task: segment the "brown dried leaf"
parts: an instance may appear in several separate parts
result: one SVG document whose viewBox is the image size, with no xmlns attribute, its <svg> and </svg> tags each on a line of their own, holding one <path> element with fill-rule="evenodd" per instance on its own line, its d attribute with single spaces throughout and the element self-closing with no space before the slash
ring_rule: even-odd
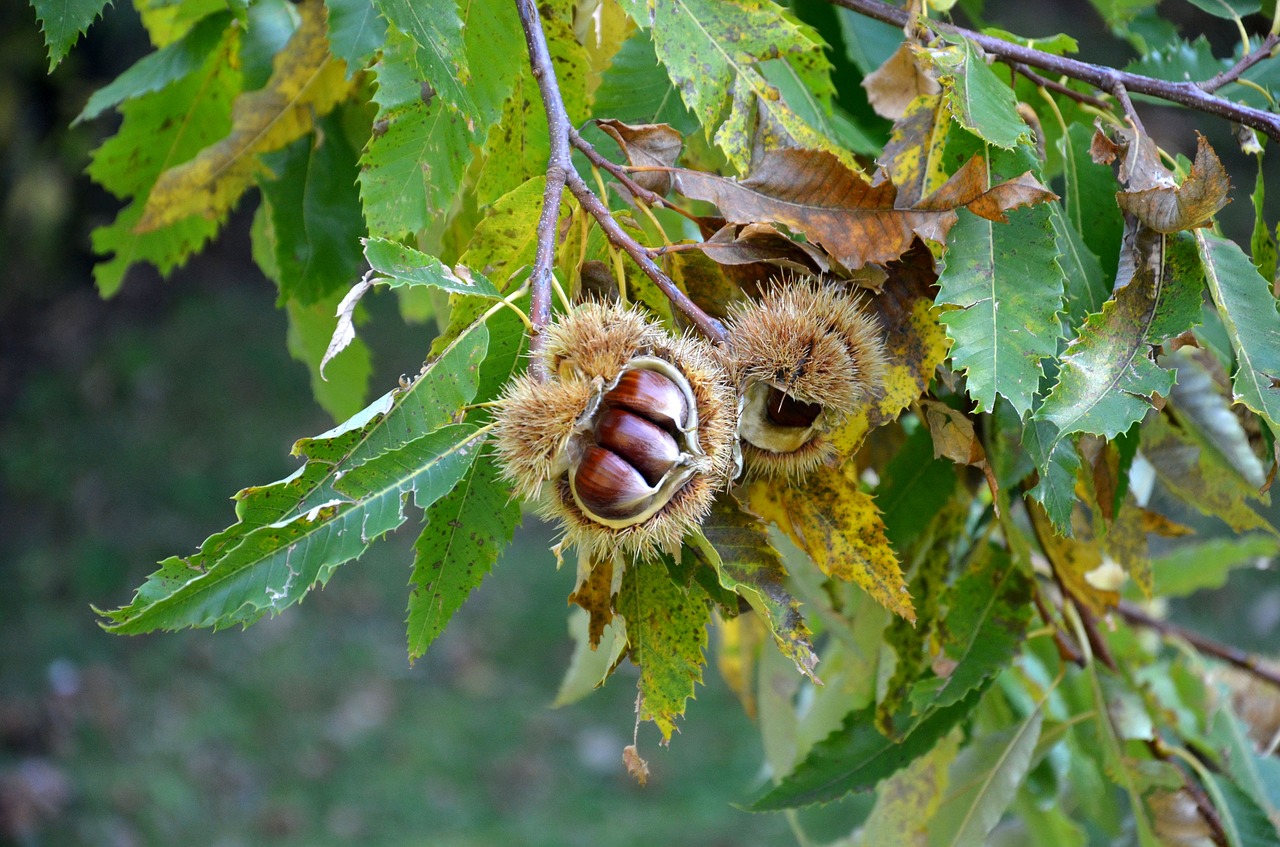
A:
<svg viewBox="0 0 1280 847">
<path fill-rule="evenodd" d="M 1197 153 L 1191 169 L 1181 186 L 1158 185 L 1140 190 L 1131 189 L 1117 194 L 1117 201 L 1122 210 L 1136 217 L 1149 228 L 1166 234 L 1194 228 L 1207 224 L 1214 214 L 1229 202 L 1230 182 L 1221 162 L 1204 137 L 1199 135 Z"/>
<path fill-rule="evenodd" d="M 963 413 L 937 400 L 922 400 L 920 404 L 925 414 L 925 422 L 933 441 L 935 458 L 947 457 L 957 464 L 972 466 L 983 472 L 993 497 L 993 502 L 998 503 L 999 485 L 987 460 L 983 445 L 976 435 L 973 424 Z"/>
<path fill-rule="evenodd" d="M 612 598 L 613 560 L 611 556 L 602 556 L 586 565 L 591 568 L 574 592 L 569 595 L 568 602 L 579 606 L 589 613 L 589 644 L 594 651 L 599 645 L 605 628 L 613 618 Z"/>
<path fill-rule="evenodd" d="M 632 166 L 667 168 L 675 165 L 683 148 L 683 139 L 680 133 L 667 124 L 651 124 L 629 125 L 613 119 L 595 120 L 601 130 L 613 138 Z M 663 171 L 642 171 L 631 174 L 632 179 L 642 187 L 661 195 L 667 194 L 671 189 L 671 176 Z"/>
<path fill-rule="evenodd" d="M 913 207 L 899 207 L 895 185 L 887 181 L 872 184 L 827 152 L 784 148 L 762 154 L 750 176 L 741 181 L 685 169 L 673 169 L 675 190 L 689 197 L 714 202 L 729 221 L 744 223 L 771 221 L 783 224 L 821 246 L 845 267 L 853 271 L 868 263 L 885 263 L 900 257 L 917 237 L 941 243 L 957 219 L 956 209 L 977 202 L 979 213 L 994 220 L 1008 208 L 1055 197 L 1045 188 L 1036 196 L 1026 176 L 990 188 L 985 158 L 976 156 L 932 194 Z"/>
<path fill-rule="evenodd" d="M 941 91 L 941 86 L 933 76 L 917 61 L 915 44 L 904 41 L 892 55 L 878 68 L 864 78 L 862 85 L 867 93 L 868 99 L 876 113 L 889 120 L 896 120 L 906 113 L 909 105 L 918 97 L 938 95 Z"/>
<path fill-rule="evenodd" d="M 649 774 L 649 768 L 646 760 L 639 755 L 636 745 L 632 744 L 625 747 L 623 751 L 623 760 L 628 774 L 641 786 L 646 785 Z"/>
<path fill-rule="evenodd" d="M 793 240 L 768 223 L 752 223 L 744 225 L 727 223 L 701 244 L 702 251 L 719 264 L 732 265 L 766 264 L 771 266 L 771 276 L 783 269 L 809 274 L 820 274 L 831 270 L 831 264 L 826 254 L 811 244 Z"/>
</svg>

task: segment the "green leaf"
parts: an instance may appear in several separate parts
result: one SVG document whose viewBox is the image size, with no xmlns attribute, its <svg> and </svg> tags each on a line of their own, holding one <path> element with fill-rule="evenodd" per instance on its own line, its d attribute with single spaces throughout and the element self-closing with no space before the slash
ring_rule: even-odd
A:
<svg viewBox="0 0 1280 847">
<path fill-rule="evenodd" d="M 195 556 L 167 558 L 140 589 L 131 605 L 105 614 L 109 631 L 131 633 L 196 626 L 248 625 L 269 611 L 278 611 L 300 599 L 313 584 L 326 582 L 334 567 L 362 554 L 372 539 L 402 523 L 404 495 L 412 493 L 422 509 L 449 491 L 474 460 L 484 433 L 471 424 L 449 425 L 455 413 L 475 396 L 477 371 L 486 351 L 488 334 L 482 323 L 466 334 L 407 389 L 387 395 L 340 426 L 316 438 L 301 440 L 294 449 L 309 460 L 294 475 L 271 485 L 247 489 L 237 494 L 237 524 L 207 539 Z"/>
<path fill-rule="evenodd" d="M 1077 329 L 1087 315 L 1099 311 L 1110 295 L 1111 289 L 1098 258 L 1089 249 L 1079 231 L 1072 225 L 1059 203 L 1051 203 L 1049 207 L 1055 233 L 1060 265 L 1063 270 L 1066 283 L 1066 314 L 1069 328 Z"/>
<path fill-rule="evenodd" d="M 1230 61 L 1214 57 L 1211 45 L 1203 34 L 1191 42 L 1181 39 L 1144 54 L 1127 65 L 1125 71 L 1173 82 L 1198 82 L 1206 80 L 1230 67 Z M 1153 102 L 1167 102 L 1140 95 L 1133 96 Z"/>
<path fill-rule="evenodd" d="M 953 305 L 961 308 L 943 312 L 941 319 L 954 343 L 950 353 L 956 369 L 968 371 L 968 390 L 979 411 L 991 411 L 999 394 L 1008 398 L 1020 415 L 1027 413 L 1037 392 L 1041 374 L 1040 360 L 1055 355 L 1061 330 L 1058 316 L 1064 283 L 1049 209 L 1043 205 L 1011 212 L 1008 224 L 993 223 L 964 210 L 949 236 L 945 268 L 939 278 L 938 305 Z"/>
<path fill-rule="evenodd" d="M 386 36 L 386 22 L 380 15 L 371 0 L 324 0 L 328 11 L 327 17 L 329 40 L 333 54 L 347 63 L 349 77 L 366 68 L 374 54 L 383 46 Z"/>
<path fill-rule="evenodd" d="M 717 573 L 723 587 L 744 597 L 769 628 L 781 652 L 793 661 L 799 670 L 812 678 L 818 659 L 813 651 L 809 631 L 799 610 L 800 604 L 786 586 L 787 572 L 777 551 L 770 544 L 763 522 L 746 512 L 729 496 L 720 496 L 715 502 L 701 529 L 702 538 L 693 537 L 691 543 L 695 552 L 708 560 Z"/>
<path fill-rule="evenodd" d="M 152 263 L 165 275 L 182 264 L 216 234 L 222 220 L 193 216 L 160 230 L 140 234 L 134 231 L 150 192 L 163 170 L 194 157 L 201 149 L 225 136 L 231 128 L 231 107 L 241 82 L 233 59 L 239 43 L 239 29 L 227 28 L 217 49 L 211 52 L 198 70 L 160 90 L 123 103 L 120 110 L 123 118 L 119 131 L 93 153 L 88 172 L 92 179 L 120 199 L 131 200 L 112 224 L 96 228 L 91 235 L 95 254 L 111 256 L 95 265 L 94 274 L 101 296 L 110 297 L 118 291 L 129 268 L 140 260 Z"/>
<path fill-rule="evenodd" d="M 1220 462 L 1235 471 L 1246 486 L 1254 490 L 1262 490 L 1266 481 L 1267 471 L 1255 453 L 1246 430 L 1230 407 L 1230 402 L 1210 371 L 1219 367 L 1212 354 L 1182 348 L 1166 357 L 1175 367 L 1177 380 L 1169 399 L 1183 428 L 1206 449 L 1212 451 Z"/>
<path fill-rule="evenodd" d="M 336 294 L 307 307 L 292 301 L 286 307 L 289 322 L 288 345 L 291 356 L 307 365 L 314 397 L 330 416 L 339 421 L 347 419 L 363 406 L 372 370 L 371 354 L 365 343 L 358 338 L 326 365 L 324 377 L 319 372 L 320 365 L 336 326 L 336 309 L 342 295 Z"/>
<path fill-rule="evenodd" d="M 395 238 L 423 229 L 452 212 L 467 168 L 501 113 L 523 61 L 524 49 L 513 5 L 497 0 L 478 0 L 468 4 L 460 23 L 465 51 L 460 53 L 453 22 L 435 19 L 433 14 L 454 4 L 435 0 L 430 10 L 407 4 L 393 4 L 393 18 L 402 17 L 418 35 L 412 36 L 389 31 L 383 53 L 375 68 L 379 87 L 373 98 L 379 107 L 373 136 L 362 157 L 361 194 L 370 234 Z"/>
<path fill-rule="evenodd" d="M 1013 800 L 1028 772 L 1043 722 L 1043 711 L 1038 707 L 1028 718 L 1013 728 L 977 738 L 962 751 L 950 770 L 950 788 L 940 807 L 929 823 L 930 847 L 981 847 Z"/>
<path fill-rule="evenodd" d="M 148 583 L 164 582 L 165 596 L 144 599 L 142 590 L 132 606 L 106 613 L 108 631 L 123 634 L 208 626 L 218 629 L 237 624 L 247 626 L 268 613 L 276 614 L 301 599 L 315 585 L 325 585 L 336 567 L 360 556 L 374 539 L 398 527 L 405 519 L 403 508 L 410 494 L 420 509 L 428 506 L 451 489 L 472 465 L 486 433 L 469 424 L 448 425 L 352 469 L 332 486 L 340 496 L 307 512 L 249 530 L 238 543 L 207 561 L 203 549 L 199 564 L 173 557 L 162 563 L 162 569 Z"/>
<path fill-rule="evenodd" d="M 1012 89 L 998 78 L 984 59 L 981 49 L 967 39 L 960 38 L 947 48 L 932 50 L 926 54 L 942 73 L 938 79 L 950 103 L 953 117 L 963 127 L 991 144 L 1011 150 L 1030 134 L 1030 129 L 1017 113 L 1017 101 Z"/>
<path fill-rule="evenodd" d="M 464 114 L 473 108 L 468 86 L 473 76 L 464 36 L 464 28 L 471 20 L 464 21 L 459 12 L 459 4 L 454 0 L 422 0 L 416 3 L 409 0 L 376 0 L 376 7 L 399 33 L 406 35 L 415 47 L 413 57 L 434 95 Z"/>
<path fill-rule="evenodd" d="M 697 120 L 684 105 L 679 92 L 658 61 L 648 32 L 640 30 L 625 41 L 602 77 L 593 99 L 593 112 L 596 116 L 613 118 L 629 125 L 667 123 L 687 137 L 698 128 Z"/>
<path fill-rule="evenodd" d="M 1265 181 L 1261 154 L 1258 158 L 1259 167 L 1251 200 L 1254 210 L 1254 224 L 1250 241 L 1250 250 L 1253 263 L 1264 279 L 1275 279 L 1277 268 L 1277 245 L 1268 226 L 1265 215 Z"/>
<path fill-rule="evenodd" d="M 684 714 L 686 700 L 694 696 L 695 685 L 701 682 L 710 611 L 700 591 L 689 592 L 672 582 L 664 565 L 658 560 L 630 564 L 625 572 L 616 603 L 616 610 L 624 619 L 632 658 L 640 668 L 640 691 L 639 720 L 652 720 L 662 732 L 664 744 L 668 742 L 675 728 L 674 719 Z"/>
<path fill-rule="evenodd" d="M 847 715 L 841 728 L 816 745 L 792 773 L 749 806 L 753 811 L 770 811 L 832 801 L 852 792 L 868 790 L 932 749 L 938 740 L 973 711 L 985 690 L 978 690 L 950 707 L 931 711 L 913 720 L 904 720 L 901 725 L 908 728 L 897 742 L 881 734 L 875 727 L 875 706 L 870 706 Z"/>
<path fill-rule="evenodd" d="M 1115 199 L 1120 187 L 1112 167 L 1093 162 L 1090 151 L 1093 129 L 1086 125 L 1073 123 L 1059 140 L 1063 160 L 1065 188 L 1063 201 L 1068 219 L 1082 238 L 1089 251 L 1097 256 L 1103 272 L 1103 288 L 1110 296 L 1110 282 L 1115 279 L 1124 231 L 1124 223 Z"/>
<path fill-rule="evenodd" d="M 1184 597 L 1200 590 L 1221 588 L 1225 584 L 1231 571 L 1240 567 L 1251 566 L 1280 554 L 1280 539 L 1259 534 L 1250 534 L 1236 537 L 1214 539 L 1192 544 L 1184 543 L 1152 561 L 1155 590 L 1160 597 Z"/>
<path fill-rule="evenodd" d="M 426 286 L 439 288 L 452 293 L 495 299 L 502 297 L 491 282 L 481 274 L 461 266 L 457 269 L 450 269 L 436 258 L 396 242 L 380 238 L 370 238 L 365 241 L 365 257 L 372 269 L 385 276 L 372 280 L 395 289 L 402 286 Z"/>
<path fill-rule="evenodd" d="M 714 138 L 736 170 L 745 172 L 750 161 L 756 120 L 775 127 L 806 146 L 831 147 L 815 130 L 803 121 L 764 78 L 755 64 L 766 59 L 782 57 L 789 60 L 814 91 L 815 81 L 830 90 L 829 67 L 820 42 L 806 29 L 795 23 L 769 0 L 625 0 L 624 7 L 639 26 L 651 30 L 656 56 L 680 91 L 683 100 L 709 134 L 718 127 Z"/>
<path fill-rule="evenodd" d="M 31 0 L 44 36 L 48 52 L 50 72 L 54 69 L 67 54 L 72 46 L 105 9 L 109 0 Z"/>
<path fill-rule="evenodd" d="M 940 741 L 931 751 L 876 786 L 876 802 L 862 829 L 863 845 L 893 845 L 897 847 L 927 847 L 926 825 L 934 816 L 948 787 L 949 770 L 956 758 L 960 742 L 959 733 L 951 733 Z"/>
<path fill-rule="evenodd" d="M 577 702 L 602 685 L 621 659 L 627 646 L 627 639 L 622 618 L 616 616 L 605 626 L 598 643 L 592 647 L 590 636 L 590 616 L 585 610 L 575 607 L 570 610 L 568 621 L 569 634 L 574 644 L 574 652 L 551 707 L 557 708 Z"/>
<path fill-rule="evenodd" d="M 1162 414 L 1143 423 L 1142 453 L 1154 468 L 1159 479 L 1170 492 L 1202 513 L 1218 517 L 1236 531 L 1261 530 L 1276 535 L 1280 533 L 1247 503 L 1247 498 L 1257 495 L 1257 491 L 1244 484 L 1238 476 L 1183 432 L 1174 428 Z"/>
<path fill-rule="evenodd" d="M 230 13 L 218 13 L 205 18 L 180 40 L 145 56 L 107 85 L 94 92 L 79 115 L 73 120 L 72 125 L 93 119 L 123 102 L 160 90 L 200 69 L 221 41 L 232 19 Z"/>
<path fill-rule="evenodd" d="M 1238 245 L 1204 230 L 1196 230 L 1195 237 L 1206 280 L 1236 354 L 1237 366 L 1232 380 L 1233 398 L 1266 420 L 1273 433 L 1280 433 L 1280 321 L 1275 298 L 1267 281 L 1263 279 Z"/>
<path fill-rule="evenodd" d="M 934 661 L 935 672 L 949 666 L 950 672 L 944 676 L 932 675 L 918 681 L 910 697 L 918 712 L 930 707 L 941 708 L 953 705 L 1009 665 L 1023 641 L 1031 613 L 1032 582 L 1006 551 L 986 544 L 973 557 L 963 575 L 945 594 L 943 601 L 949 610 L 939 627 L 944 661 Z"/>
<path fill-rule="evenodd" d="M 1158 396 L 1167 397 L 1175 380 L 1173 372 L 1152 362 L 1151 347 L 1199 322 L 1201 280 L 1186 236 L 1166 236 L 1143 227 L 1135 227 L 1129 262 L 1132 275 L 1098 313 L 1089 316 L 1063 358 L 1058 382 L 1036 415 L 1058 427 L 1058 438 L 1077 432 L 1095 433 L 1111 439 L 1142 419 Z"/>
<path fill-rule="evenodd" d="M 501 553 L 511 541 L 521 515 L 519 502 L 511 497 L 509 486 L 503 480 L 492 456 L 482 454 L 455 488 L 426 510 L 426 525 L 414 546 L 413 590 L 410 595 L 408 609 L 408 650 L 411 661 L 419 658 L 442 631 L 469 594 L 490 571 Z"/>
<path fill-rule="evenodd" d="M 1261 0 L 1186 0 L 1206 13 L 1225 19 L 1237 19 L 1258 12 L 1261 8 Z"/>
<path fill-rule="evenodd" d="M 1280 844 L 1280 832 L 1265 810 L 1243 790 L 1232 781 L 1219 774 L 1210 774 L 1206 788 L 1212 797 L 1230 847 L 1275 847 Z"/>
<path fill-rule="evenodd" d="M 303 137 L 279 153 L 264 159 L 278 177 L 271 181 L 259 180 L 263 198 L 269 209 L 275 241 L 275 261 L 282 300 L 296 300 L 300 305 L 309 306 L 356 282 L 362 266 L 360 236 L 365 230 L 356 186 L 357 153 L 346 136 L 337 114 L 318 121 L 316 133 Z"/>
<path fill-rule="evenodd" d="M 870 18 L 843 7 L 836 7 L 836 13 L 848 58 L 864 76 L 876 70 L 895 52 L 904 39 L 902 28 Z"/>
<path fill-rule="evenodd" d="M 910 435 L 881 474 L 881 482 L 876 493 L 876 502 L 881 510 L 886 536 L 894 550 L 904 554 L 912 542 L 921 535 L 932 519 L 953 495 L 957 482 L 954 463 L 934 457 L 932 439 L 926 427 L 918 426 Z"/>
<path fill-rule="evenodd" d="M 1058 533 L 1069 538 L 1071 534 L 1071 516 L 1076 503 L 1075 484 L 1080 468 L 1080 459 L 1071 439 L 1059 437 L 1057 428 L 1050 422 L 1029 418 L 1024 426 L 1023 444 L 1039 471 L 1039 481 L 1027 494 L 1042 505 Z"/>
</svg>

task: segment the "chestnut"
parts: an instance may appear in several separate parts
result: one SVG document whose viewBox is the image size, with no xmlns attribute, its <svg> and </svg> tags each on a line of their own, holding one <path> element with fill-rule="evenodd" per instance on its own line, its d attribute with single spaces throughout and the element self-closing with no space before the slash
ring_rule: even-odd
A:
<svg viewBox="0 0 1280 847">
<path fill-rule="evenodd" d="M 594 555 L 647 555 L 656 549 L 677 550 L 685 533 L 708 513 L 715 496 L 736 472 L 736 398 L 721 356 L 703 341 L 690 337 L 674 337 L 633 309 L 614 304 L 583 303 L 547 328 L 541 358 L 544 372 L 553 375 L 543 383 L 522 375 L 508 386 L 495 421 L 495 440 L 504 475 L 513 482 L 516 492 L 539 503 L 543 514 L 561 522 L 568 540 Z"/>
<path fill-rule="evenodd" d="M 759 301 L 737 307 L 729 318 L 733 368 L 742 401 L 739 424 L 742 454 L 748 469 L 758 474 L 800 478 L 823 463 L 835 450 L 825 435 L 880 396 L 888 366 L 879 322 L 865 310 L 856 296 L 839 287 L 827 286 L 807 277 L 792 277 L 774 281 L 766 287 Z"/>
</svg>

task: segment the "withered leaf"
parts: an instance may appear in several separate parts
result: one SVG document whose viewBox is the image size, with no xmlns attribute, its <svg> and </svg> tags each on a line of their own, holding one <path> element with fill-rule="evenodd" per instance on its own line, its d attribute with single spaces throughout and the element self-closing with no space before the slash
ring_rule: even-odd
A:
<svg viewBox="0 0 1280 847">
<path fill-rule="evenodd" d="M 1122 191 L 1117 194 L 1117 201 L 1122 210 L 1136 217 L 1149 228 L 1166 234 L 1198 227 L 1207 224 L 1214 214 L 1228 203 L 1229 180 L 1221 162 L 1204 137 L 1199 135 L 1197 153 L 1191 169 L 1181 186 L 1157 186 L 1139 190 Z"/>
<path fill-rule="evenodd" d="M 636 167 L 671 167 L 675 165 L 683 147 L 683 138 L 679 132 L 666 123 L 629 125 L 617 120 L 606 119 L 595 121 L 599 128 L 614 139 L 630 164 Z M 633 180 L 642 187 L 661 195 L 668 193 L 671 188 L 671 176 L 663 171 L 639 171 L 631 174 Z"/>
<path fill-rule="evenodd" d="M 772 266 L 774 274 L 782 269 L 811 274 L 824 273 L 832 268 L 827 255 L 811 244 L 794 240 L 767 223 L 726 224 L 700 244 L 700 249 L 719 264 L 736 266 L 762 263 Z"/>
<path fill-rule="evenodd" d="M 863 78 L 862 87 L 866 90 L 868 99 L 876 113 L 889 120 L 896 120 L 905 114 L 909 105 L 918 97 L 936 95 L 941 92 L 941 85 L 917 60 L 915 52 L 917 48 L 909 42 L 904 41 L 890 57 L 874 71 Z"/>
<path fill-rule="evenodd" d="M 935 192 L 913 207 L 899 208 L 896 187 L 887 180 L 872 184 L 827 152 L 783 148 L 763 154 L 747 179 L 739 181 L 697 171 L 673 168 L 675 190 L 688 197 L 714 202 L 729 221 L 745 223 L 765 221 L 780 223 L 816 242 L 848 269 L 855 270 L 870 262 L 886 263 L 902 255 L 916 237 L 941 243 L 957 220 L 956 209 L 965 206 L 990 219 L 1016 206 L 1052 199 L 1055 195 L 1026 174 L 1011 181 L 1015 187 L 989 186 L 986 159 L 976 155 Z"/>
<path fill-rule="evenodd" d="M 612 587 L 614 571 L 612 556 L 600 556 L 585 564 L 589 570 L 584 576 L 576 589 L 568 596 L 568 602 L 579 606 L 589 613 L 589 644 L 593 650 L 598 647 L 605 628 L 613 619 L 612 598 Z"/>
<path fill-rule="evenodd" d="M 962 412 L 936 400 L 921 400 L 921 406 L 925 414 L 925 420 L 933 441 L 935 458 L 947 457 L 957 464 L 972 466 L 983 472 L 993 497 L 993 501 L 998 503 L 999 486 L 993 471 L 988 462 L 984 447 L 975 432 L 973 424 Z"/>
<path fill-rule="evenodd" d="M 646 760 L 639 755 L 637 747 L 633 744 L 625 747 L 623 751 L 623 761 L 629 775 L 641 786 L 645 785 L 649 776 L 649 768 Z"/>
</svg>

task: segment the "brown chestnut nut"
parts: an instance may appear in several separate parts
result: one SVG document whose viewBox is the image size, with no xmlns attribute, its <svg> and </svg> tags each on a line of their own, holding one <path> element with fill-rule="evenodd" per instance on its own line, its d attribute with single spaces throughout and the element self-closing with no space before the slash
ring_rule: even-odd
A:
<svg viewBox="0 0 1280 847">
<path fill-rule="evenodd" d="M 525 374 L 509 384 L 496 419 L 495 442 L 504 473 L 520 495 L 538 502 L 544 515 L 561 521 L 568 540 L 596 556 L 620 552 L 643 556 L 656 549 L 677 550 L 685 533 L 706 515 L 715 496 L 736 471 L 736 401 L 728 375 L 717 353 L 700 339 L 673 336 L 632 309 L 615 304 L 584 303 L 547 328 L 540 363 L 551 377 L 542 383 Z"/>
<path fill-rule="evenodd" d="M 773 281 L 759 301 L 737 307 L 729 318 L 733 368 L 742 401 L 738 427 L 745 466 L 757 474 L 800 478 L 824 462 L 835 450 L 825 435 L 880 396 L 888 366 L 880 327 L 855 296 L 840 288 L 825 286 L 804 276 Z"/>
</svg>

